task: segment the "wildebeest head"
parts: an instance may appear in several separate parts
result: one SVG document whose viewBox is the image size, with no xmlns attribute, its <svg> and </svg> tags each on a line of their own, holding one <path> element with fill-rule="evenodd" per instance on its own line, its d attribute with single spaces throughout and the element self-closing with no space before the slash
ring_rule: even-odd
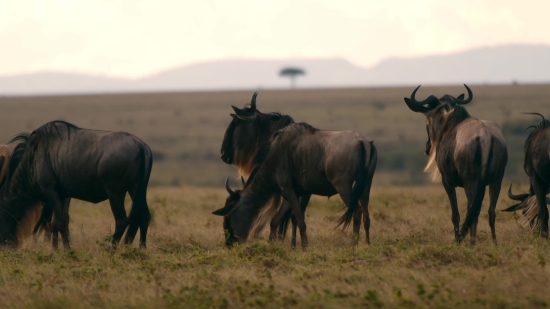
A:
<svg viewBox="0 0 550 309">
<path fill-rule="evenodd" d="M 520 224 L 527 223 L 531 229 L 538 228 L 540 223 L 538 219 L 538 205 L 534 191 L 532 187 L 530 188 L 529 193 L 521 194 L 516 195 L 512 193 L 512 183 L 508 190 L 508 197 L 513 200 L 520 202 L 507 208 L 501 211 L 506 212 L 513 212 L 521 210 L 523 216 L 521 220 L 520 219 Z M 546 196 L 546 204 L 550 204 L 550 199 Z M 550 189 L 547 193 L 550 193 Z"/>
<path fill-rule="evenodd" d="M 233 119 L 225 133 L 221 149 L 221 158 L 225 163 L 235 165 L 239 170 L 239 174 L 247 176 L 251 174 L 256 165 L 253 161 L 257 152 L 262 145 L 271 139 L 272 135 L 280 129 L 294 122 L 290 116 L 277 113 L 270 113 L 264 114 L 257 110 L 256 105 L 257 92 L 255 92 L 250 103 L 242 109 L 232 106 L 236 114 L 231 114 Z"/>
<path fill-rule="evenodd" d="M 473 98 L 473 94 L 470 88 L 465 84 L 468 94 L 468 99 L 464 100 L 464 94 L 459 95 L 457 98 L 447 94 L 438 99 L 435 95 L 431 95 L 426 99 L 422 101 L 417 101 L 415 97 L 416 93 L 420 86 L 417 87 L 412 93 L 410 98 L 403 98 L 407 105 L 412 111 L 424 114 L 426 117 L 427 123 L 428 141 L 426 147 L 426 152 L 428 155 L 434 145 L 432 145 L 437 139 L 439 137 L 440 131 L 446 119 L 445 115 L 454 109 L 457 105 L 464 105 L 470 103 Z"/>
<path fill-rule="evenodd" d="M 225 187 L 229 195 L 226 200 L 224 207 L 217 210 L 212 213 L 215 215 L 224 216 L 223 227 L 225 232 L 226 240 L 226 246 L 231 247 L 234 243 L 239 242 L 239 239 L 246 239 L 248 231 L 245 233 L 235 233 L 240 231 L 244 229 L 233 229 L 231 222 L 231 216 L 236 206 L 240 200 L 242 190 L 232 190 L 229 186 L 229 177 L 227 177 L 225 183 Z M 244 188 L 245 184 L 244 179 L 241 176 L 241 180 Z"/>
<path fill-rule="evenodd" d="M 221 149 L 221 157 L 224 162 L 228 164 L 233 164 L 236 150 L 248 144 L 255 130 L 253 126 L 254 120 L 258 114 L 262 114 L 256 109 L 256 102 L 257 92 L 255 92 L 252 97 L 250 104 L 245 105 L 242 109 L 232 105 L 232 107 L 235 112 L 234 114 L 230 114 L 233 119 L 225 133 Z"/>
</svg>

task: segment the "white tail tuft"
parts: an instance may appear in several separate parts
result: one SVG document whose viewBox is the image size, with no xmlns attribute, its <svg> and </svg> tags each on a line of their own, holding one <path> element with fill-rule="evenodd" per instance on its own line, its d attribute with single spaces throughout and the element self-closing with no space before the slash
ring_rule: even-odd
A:
<svg viewBox="0 0 550 309">
<path fill-rule="evenodd" d="M 518 220 L 518 224 L 523 227 L 533 230 L 540 228 L 540 221 L 538 217 L 539 208 L 537 200 L 535 195 L 531 195 L 533 196 L 528 197 L 527 205 L 525 209 L 525 212 L 522 217 Z M 529 224 L 533 221 L 533 225 Z"/>
</svg>

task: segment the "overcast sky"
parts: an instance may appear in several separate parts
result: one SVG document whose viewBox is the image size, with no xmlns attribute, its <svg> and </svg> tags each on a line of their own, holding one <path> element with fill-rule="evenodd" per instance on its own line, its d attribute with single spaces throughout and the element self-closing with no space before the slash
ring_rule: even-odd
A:
<svg viewBox="0 0 550 309">
<path fill-rule="evenodd" d="M 550 23 L 548 16 L 550 1 L 536 0 L 329 0 L 230 0 L 177 0 L 173 1 L 151 0 L 6 0 L 0 2 L 0 75 L 4 75 L 44 70 L 77 72 L 132 77 L 137 77 L 187 64 L 217 59 L 242 58 L 276 59 L 295 58 L 344 58 L 357 65 L 370 66 L 385 58 L 448 53 L 479 47 L 516 43 L 550 44 Z"/>
</svg>

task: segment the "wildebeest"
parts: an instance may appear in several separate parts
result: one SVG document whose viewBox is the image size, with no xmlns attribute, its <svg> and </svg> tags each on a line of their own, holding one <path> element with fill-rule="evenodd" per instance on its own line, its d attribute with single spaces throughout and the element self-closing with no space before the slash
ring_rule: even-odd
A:
<svg viewBox="0 0 550 309">
<path fill-rule="evenodd" d="M 539 123 L 530 127 L 534 128 L 526 140 L 524 147 L 525 156 L 524 159 L 524 169 L 530 180 L 530 189 L 528 194 L 514 195 L 509 190 L 509 198 L 520 201 L 522 202 L 508 208 L 502 211 L 510 211 L 523 210 L 523 222 L 528 223 L 532 229 L 540 228 L 540 236 L 548 239 L 548 225 L 549 215 L 547 205 L 550 201 L 546 196 L 550 191 L 550 121 L 545 119 L 541 114 L 534 113 L 542 118 Z"/>
<path fill-rule="evenodd" d="M 303 247 L 307 246 L 308 242 L 304 217 L 299 205 L 298 197 L 307 194 L 312 195 L 331 196 L 338 193 L 348 208 L 338 223 L 343 224 L 345 229 L 354 220 L 353 232 L 358 235 L 361 221 L 361 213 L 363 217 L 367 244 L 369 240 L 370 219 L 368 212 L 368 204 L 371 185 L 377 161 L 377 152 L 372 142 L 366 140 L 354 131 L 322 131 L 304 123 L 296 123 L 287 126 L 276 133 L 270 142 L 266 143 L 256 155 L 255 162 L 262 163 L 253 173 L 251 180 L 239 194 L 235 192 L 232 198 L 236 203 L 227 203 L 224 207 L 213 212 L 216 215 L 224 216 L 224 228 L 229 234 L 226 240 L 226 245 L 230 246 L 234 243 L 246 240 L 256 218 L 266 205 L 276 208 L 278 204 L 268 202 L 281 196 L 289 203 L 297 221 Z M 357 207 L 360 201 L 362 208 Z"/>
<path fill-rule="evenodd" d="M 420 102 L 415 99 L 415 95 L 420 86 L 413 91 L 410 99 L 404 98 L 407 105 L 412 111 L 424 114 L 427 120 L 428 142 L 426 149 L 429 154 L 429 159 L 425 171 L 430 173 L 432 181 L 442 181 L 443 185 L 450 200 L 456 242 L 460 242 L 471 228 L 471 242 L 475 244 L 477 224 L 487 184 L 490 191 L 489 222 L 493 240 L 496 244 L 495 220 L 496 216 L 495 210 L 507 161 L 507 150 L 505 141 L 498 125 L 493 122 L 472 118 L 462 105 L 470 103 L 473 98 L 473 94 L 469 87 L 464 85 L 468 92 L 468 98 L 464 100 L 464 93 L 456 98 L 450 95 L 445 95 L 439 99 L 432 95 Z M 460 220 L 456 195 L 456 187 L 464 187 L 467 198 L 468 210 L 463 224 L 459 228 Z"/>
<path fill-rule="evenodd" d="M 52 227 L 53 237 L 52 245 L 55 250 L 58 245 L 57 232 L 60 232 L 65 249 L 69 248 L 68 221 L 63 203 L 68 197 L 96 203 L 109 199 L 116 225 L 111 244 L 116 245 L 124 233 L 128 229 L 125 242 L 130 244 L 140 228 L 140 246 L 145 246 L 150 215 L 146 199 L 147 186 L 152 166 L 152 156 L 150 148 L 138 138 L 128 133 L 83 129 L 63 121 L 53 121 L 42 126 L 32 132 L 19 134 L 11 141 L 20 142 L 14 149 L 6 182 L 2 188 L 0 203 L 0 244 L 17 245 L 24 234 L 33 227 L 28 226 L 36 222 L 44 205 L 50 205 L 53 215 Z M 132 199 L 132 208 L 127 218 L 123 202 L 127 191 Z"/>
<path fill-rule="evenodd" d="M 233 106 L 232 107 L 236 114 L 231 114 L 232 120 L 225 132 L 221 150 L 221 158 L 226 164 L 236 165 L 240 176 L 249 177 L 258 164 L 253 161 L 261 146 L 272 138 L 277 131 L 295 122 L 290 116 L 277 113 L 263 113 L 258 110 L 256 104 L 257 92 L 255 92 L 252 97 L 250 104 L 245 105 L 243 109 Z M 280 239 L 285 237 L 289 219 L 296 220 L 291 218 L 292 211 L 286 201 L 283 201 L 281 209 L 271 222 L 270 226 L 271 230 L 270 235 L 270 239 L 276 238 L 276 233 Z M 301 208 L 305 211 L 311 195 L 300 196 Z M 296 225 L 293 225 L 293 235 L 295 235 Z M 292 241 L 295 245 L 295 236 Z"/>
</svg>

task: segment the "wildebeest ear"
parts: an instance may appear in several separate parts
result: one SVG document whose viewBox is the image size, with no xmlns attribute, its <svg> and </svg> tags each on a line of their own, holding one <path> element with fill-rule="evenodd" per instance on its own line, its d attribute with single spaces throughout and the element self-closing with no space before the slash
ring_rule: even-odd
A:
<svg viewBox="0 0 550 309">
<path fill-rule="evenodd" d="M 457 99 L 462 100 L 464 100 L 464 94 L 462 94 L 458 96 Z"/>
<path fill-rule="evenodd" d="M 254 110 L 244 110 L 234 106 L 232 106 L 236 114 L 235 116 L 240 119 L 245 120 L 252 120 L 255 118 L 256 114 Z"/>
<path fill-rule="evenodd" d="M 233 105 L 231 106 L 237 115 L 245 113 L 243 112 L 245 111 L 241 109 Z"/>
<path fill-rule="evenodd" d="M 404 100 L 407 105 L 409 108 L 410 109 L 415 112 L 426 113 L 428 109 L 425 106 L 416 104 L 410 99 L 405 97 Z"/>
<path fill-rule="evenodd" d="M 521 203 L 514 205 L 500 211 L 505 212 L 514 212 L 521 209 L 525 208 L 525 203 Z"/>
<path fill-rule="evenodd" d="M 228 205 L 213 212 L 212 213 L 212 214 L 220 216 L 227 216 L 231 213 L 234 208 L 236 204 L 231 204 L 233 205 Z"/>
</svg>

